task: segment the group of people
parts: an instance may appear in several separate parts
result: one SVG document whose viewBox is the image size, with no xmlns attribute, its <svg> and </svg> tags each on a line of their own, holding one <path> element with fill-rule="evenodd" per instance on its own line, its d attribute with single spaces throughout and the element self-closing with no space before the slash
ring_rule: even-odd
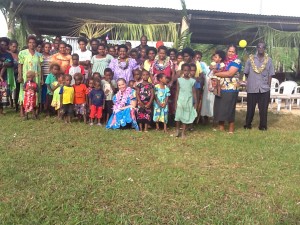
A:
<svg viewBox="0 0 300 225">
<path fill-rule="evenodd" d="M 147 46 L 147 36 L 142 36 L 140 45 L 132 49 L 130 41 L 120 45 L 107 45 L 106 40 L 93 39 L 89 41 L 83 36 L 78 39 L 79 50 L 73 52 L 71 46 L 62 41 L 60 37 L 56 37 L 52 43 L 38 41 L 35 36 L 28 36 L 27 45 L 19 52 L 17 42 L 4 37 L 0 39 L 0 114 L 3 114 L 3 106 L 9 104 L 16 109 L 25 120 L 31 112 L 34 119 L 43 111 L 49 116 L 56 115 L 69 124 L 73 116 L 91 125 L 96 124 L 100 126 L 105 123 L 107 129 L 118 129 L 130 126 L 136 130 L 148 132 L 149 126 L 158 130 L 162 127 L 167 133 L 167 125 L 176 122 L 176 137 L 185 137 L 186 129 L 193 129 L 193 124 L 200 119 L 206 123 L 210 118 L 219 124 L 219 130 L 225 130 L 225 121 L 229 124 L 228 132 L 233 134 L 236 106 L 239 89 L 239 76 L 242 66 L 237 54 L 237 46 L 229 45 L 226 52 L 218 50 L 212 55 L 212 61 L 209 66 L 201 61 L 202 57 L 201 52 L 186 48 L 179 52 L 175 49 L 167 49 L 161 41 L 156 47 Z M 248 92 L 247 115 L 245 129 L 251 129 L 256 104 L 258 103 L 261 121 L 259 129 L 267 130 L 267 111 L 270 95 L 270 82 L 274 72 L 272 61 L 265 52 L 265 43 L 259 43 L 257 47 L 257 54 L 250 57 L 245 66 L 244 72 L 248 78 L 247 87 Z M 89 43 L 91 50 L 87 48 Z"/>
</svg>

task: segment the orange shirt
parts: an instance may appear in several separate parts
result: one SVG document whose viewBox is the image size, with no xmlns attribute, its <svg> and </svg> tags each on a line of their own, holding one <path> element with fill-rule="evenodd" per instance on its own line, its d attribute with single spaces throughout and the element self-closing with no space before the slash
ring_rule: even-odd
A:
<svg viewBox="0 0 300 225">
<path fill-rule="evenodd" d="M 85 84 L 83 84 L 77 85 L 75 84 L 73 85 L 75 94 L 74 97 L 74 104 L 82 104 L 86 103 L 86 98 L 87 88 Z"/>
<path fill-rule="evenodd" d="M 57 53 L 53 55 L 52 54 L 51 63 L 55 63 L 54 62 L 59 64 L 61 68 L 60 68 L 63 73 L 65 72 L 69 65 L 70 66 L 72 63 L 72 56 L 70 55 L 63 55 L 59 53 Z"/>
</svg>

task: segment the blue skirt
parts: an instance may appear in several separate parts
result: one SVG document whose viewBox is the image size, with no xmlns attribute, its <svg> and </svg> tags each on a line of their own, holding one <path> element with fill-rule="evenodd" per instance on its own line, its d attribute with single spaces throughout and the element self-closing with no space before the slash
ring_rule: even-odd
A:
<svg viewBox="0 0 300 225">
<path fill-rule="evenodd" d="M 107 125 L 106 126 L 107 129 L 119 129 L 120 127 L 124 127 L 128 124 L 131 124 L 132 126 L 135 130 L 139 130 L 138 124 L 137 123 L 135 114 L 135 110 L 131 108 L 127 108 L 125 109 L 120 111 L 116 113 L 113 113 L 108 121 Z"/>
</svg>

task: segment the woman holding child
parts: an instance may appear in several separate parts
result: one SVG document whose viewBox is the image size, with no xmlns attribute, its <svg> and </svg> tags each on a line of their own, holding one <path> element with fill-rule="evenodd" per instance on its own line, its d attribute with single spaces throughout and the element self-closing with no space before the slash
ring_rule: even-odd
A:
<svg viewBox="0 0 300 225">
<path fill-rule="evenodd" d="M 219 72 L 214 73 L 214 75 L 220 78 L 221 93 L 220 96 L 215 96 L 214 109 L 214 120 L 219 122 L 219 129 L 224 132 L 225 128 L 225 121 L 229 122 L 229 134 L 233 134 L 234 130 L 235 112 L 238 95 L 238 74 L 241 69 L 241 62 L 238 58 L 236 45 L 229 45 L 227 51 L 226 59 L 224 63 L 225 63 L 225 71 Z"/>
</svg>

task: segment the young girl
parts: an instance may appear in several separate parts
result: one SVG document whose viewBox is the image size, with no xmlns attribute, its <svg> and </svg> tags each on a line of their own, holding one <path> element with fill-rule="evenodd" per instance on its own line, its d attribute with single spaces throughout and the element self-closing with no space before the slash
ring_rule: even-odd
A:
<svg viewBox="0 0 300 225">
<path fill-rule="evenodd" d="M 61 73 L 57 78 L 57 82 L 54 82 L 53 86 L 54 85 L 59 87 L 57 88 L 56 89 L 53 94 L 53 97 L 51 105 L 57 112 L 57 118 L 60 119 L 61 117 L 61 108 L 60 93 L 59 95 L 62 85 L 63 87 L 63 76 Z"/>
<path fill-rule="evenodd" d="M 112 109 L 113 107 L 113 103 L 112 99 L 117 87 L 116 81 L 111 78 L 113 78 L 113 74 L 111 69 L 110 68 L 106 68 L 104 71 L 104 78 L 101 82 L 102 84 L 102 88 L 105 94 L 105 120 L 106 124 L 113 111 Z"/>
<path fill-rule="evenodd" d="M 90 92 L 89 96 L 90 116 L 90 125 L 93 125 L 94 123 L 94 119 L 97 118 L 97 124 L 98 126 L 102 126 L 102 124 L 100 122 L 100 121 L 102 117 L 102 113 L 104 108 L 105 100 L 105 95 L 102 89 L 101 88 L 101 80 L 99 79 L 95 79 L 94 82 L 94 89 Z"/>
<path fill-rule="evenodd" d="M 137 85 L 143 82 L 142 76 L 141 75 L 141 71 L 138 69 L 134 70 L 133 71 L 133 76 L 135 83 L 134 81 L 133 88 L 136 88 Z"/>
<path fill-rule="evenodd" d="M 51 105 L 53 98 L 53 94 L 56 89 L 58 86 L 54 84 L 57 84 L 57 78 L 59 75 L 61 70 L 59 64 L 55 63 L 52 63 L 50 66 L 50 72 L 47 76 L 45 83 L 47 87 L 46 106 L 47 116 L 49 116 L 53 113 L 54 115 L 54 110 L 52 106 Z"/>
<path fill-rule="evenodd" d="M 80 73 L 76 73 L 75 75 L 74 73 L 75 84 L 73 85 L 74 91 L 74 107 L 75 113 L 79 118 L 83 117 L 84 123 L 86 123 L 86 95 L 87 89 L 86 85 L 82 83 L 83 79 L 83 75 Z"/>
<path fill-rule="evenodd" d="M 144 126 L 144 131 L 148 133 L 148 124 L 150 124 L 151 120 L 152 105 L 154 97 L 153 85 L 147 81 L 149 80 L 150 74 L 147 70 L 143 70 L 142 73 L 142 77 L 143 81 L 136 86 L 136 90 L 138 103 L 137 120 L 138 124 L 139 122 L 140 131 L 143 131 L 143 124 Z"/>
<path fill-rule="evenodd" d="M 183 73 L 183 77 L 178 78 L 176 96 L 175 98 L 176 102 L 176 111 L 175 115 L 176 127 L 176 137 L 179 137 L 179 133 L 180 123 L 184 124 L 183 125 L 182 130 L 182 135 L 183 139 L 185 137 L 186 125 L 188 124 L 192 124 L 197 116 L 196 108 L 197 104 L 196 91 L 194 86 L 196 81 L 192 78 L 190 78 L 190 66 L 188 63 L 184 63 L 181 68 L 181 69 Z"/>
<path fill-rule="evenodd" d="M 80 65 L 79 64 L 79 55 L 75 53 L 75 54 L 72 55 L 72 65 L 68 66 L 65 72 L 65 74 L 68 74 L 72 76 L 71 86 L 72 85 L 76 84 L 75 83 L 75 79 L 74 78 L 76 77 L 74 77 L 76 73 L 79 73 L 83 75 L 83 76 L 85 75 L 85 71 L 84 66 Z"/>
<path fill-rule="evenodd" d="M 61 88 L 60 90 L 61 100 L 63 112 L 63 116 L 65 123 L 71 123 L 71 117 L 73 114 L 74 93 L 74 89 L 71 85 L 72 76 L 70 75 L 65 75 L 64 80 L 64 84 Z"/>
<path fill-rule="evenodd" d="M 88 121 L 89 119 L 90 111 L 89 104 L 90 106 L 89 101 L 89 96 L 90 92 L 94 89 L 94 80 L 91 78 L 89 78 L 87 82 L 88 86 L 86 92 L 86 105 L 89 107 L 86 107 L 86 117 Z"/>
<path fill-rule="evenodd" d="M 36 94 L 38 91 L 38 85 L 33 80 L 35 76 L 35 72 L 33 71 L 28 71 L 26 76 L 27 78 L 26 82 L 25 82 L 23 87 L 24 93 L 24 101 L 23 105 L 25 114 L 25 119 L 28 119 L 28 115 L 30 111 L 31 112 L 33 113 L 33 118 L 36 119 L 37 117 L 37 111 L 36 98 Z"/>
<path fill-rule="evenodd" d="M 162 122 L 164 125 L 164 132 L 167 132 L 168 114 L 168 101 L 170 94 L 170 90 L 167 86 L 167 81 L 168 83 L 166 76 L 161 73 L 157 75 L 157 80 L 159 83 L 155 85 L 154 90 L 154 111 L 153 120 L 156 124 L 156 130 L 159 130 L 159 122 Z"/>
</svg>

